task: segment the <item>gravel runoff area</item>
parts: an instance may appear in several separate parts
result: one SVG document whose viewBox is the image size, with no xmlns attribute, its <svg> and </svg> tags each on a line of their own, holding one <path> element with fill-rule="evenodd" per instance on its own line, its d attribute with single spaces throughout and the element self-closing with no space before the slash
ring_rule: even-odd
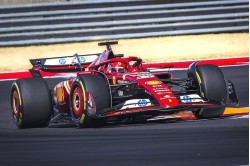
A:
<svg viewBox="0 0 250 166">
<path fill-rule="evenodd" d="M 123 39 L 119 40 L 119 44 L 113 46 L 114 53 L 122 53 L 126 56 L 139 56 L 146 62 L 164 62 L 186 60 L 199 60 L 213 58 L 248 56 L 249 54 L 249 33 L 229 33 L 225 34 L 213 34 L 197 35 L 175 36 L 158 37 L 150 38 L 128 39 Z M 75 53 L 82 54 L 100 53 L 106 48 L 97 46 L 98 41 L 94 41 L 92 42 L 70 43 L 60 44 L 19 47 L 0 47 L 0 72 L 9 71 L 28 70 L 31 66 L 28 59 L 64 56 L 69 56 Z"/>
</svg>

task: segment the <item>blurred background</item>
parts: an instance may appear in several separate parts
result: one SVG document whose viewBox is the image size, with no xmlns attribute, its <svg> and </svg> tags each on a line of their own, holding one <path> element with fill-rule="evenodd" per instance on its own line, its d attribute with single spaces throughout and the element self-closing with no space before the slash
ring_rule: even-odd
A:
<svg viewBox="0 0 250 166">
<path fill-rule="evenodd" d="M 53 0 L 0 0 L 0 7 L 0 71 L 9 71 L 24 70 L 30 68 L 29 59 L 47 57 L 69 56 L 75 53 L 82 54 L 97 53 L 102 52 L 104 48 L 96 46 L 99 41 L 114 40 L 119 40 L 119 45 L 112 47 L 116 53 L 123 53 L 128 56 L 140 56 L 147 62 L 166 61 L 195 60 L 212 58 L 249 56 L 249 0 L 243 0 L 162 0 Z M 11 59 L 12 64 L 7 63 Z"/>
</svg>

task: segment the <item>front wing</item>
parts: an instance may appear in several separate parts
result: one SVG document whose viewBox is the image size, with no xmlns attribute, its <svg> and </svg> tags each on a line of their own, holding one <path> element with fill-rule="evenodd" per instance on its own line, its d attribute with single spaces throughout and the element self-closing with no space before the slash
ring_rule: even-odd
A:
<svg viewBox="0 0 250 166">
<path fill-rule="evenodd" d="M 106 110 L 102 113 L 97 116 L 99 118 L 111 117 L 124 116 L 128 116 L 147 115 L 155 115 L 153 116 L 164 114 L 171 114 L 183 111 L 195 111 L 202 108 L 215 108 L 222 107 L 224 106 L 208 103 L 196 103 L 198 104 L 193 103 L 191 104 L 181 104 L 177 106 L 168 107 L 152 106 L 136 108 L 126 109 L 120 110 L 116 110 L 110 111 L 112 110 Z"/>
</svg>

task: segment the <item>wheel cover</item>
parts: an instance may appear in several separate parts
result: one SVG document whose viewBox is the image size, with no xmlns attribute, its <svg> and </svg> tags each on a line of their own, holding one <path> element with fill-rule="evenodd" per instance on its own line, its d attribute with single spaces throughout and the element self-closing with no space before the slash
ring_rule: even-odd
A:
<svg viewBox="0 0 250 166">
<path fill-rule="evenodd" d="M 83 112 L 83 107 L 84 103 L 82 102 L 84 101 L 83 98 L 83 93 L 80 87 L 77 86 L 74 90 L 73 92 L 72 101 L 73 112 L 73 116 L 75 116 L 75 118 L 78 118 L 76 119 L 80 118 Z"/>
</svg>

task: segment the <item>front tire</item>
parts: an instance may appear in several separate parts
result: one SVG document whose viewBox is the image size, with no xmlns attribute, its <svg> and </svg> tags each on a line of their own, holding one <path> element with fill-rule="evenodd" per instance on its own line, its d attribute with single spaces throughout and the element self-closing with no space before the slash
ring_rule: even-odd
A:
<svg viewBox="0 0 250 166">
<path fill-rule="evenodd" d="M 51 116 L 52 109 L 51 102 L 51 98 L 49 90 L 47 84 L 43 78 L 31 78 L 27 79 L 21 79 L 17 80 L 12 84 L 11 91 L 11 103 L 12 113 L 14 120 L 14 121 L 18 128 L 24 128 L 43 127 L 47 126 Z"/>
<path fill-rule="evenodd" d="M 219 118 L 224 112 L 227 98 L 227 91 L 226 84 L 222 71 L 217 66 L 213 65 L 201 65 L 203 66 L 198 66 L 196 71 L 197 81 L 200 87 L 200 95 L 207 100 L 211 102 L 215 102 L 218 106 L 214 108 L 206 108 L 198 109 L 200 110 L 194 112 L 194 115 L 199 119 L 215 118 Z"/>
</svg>

